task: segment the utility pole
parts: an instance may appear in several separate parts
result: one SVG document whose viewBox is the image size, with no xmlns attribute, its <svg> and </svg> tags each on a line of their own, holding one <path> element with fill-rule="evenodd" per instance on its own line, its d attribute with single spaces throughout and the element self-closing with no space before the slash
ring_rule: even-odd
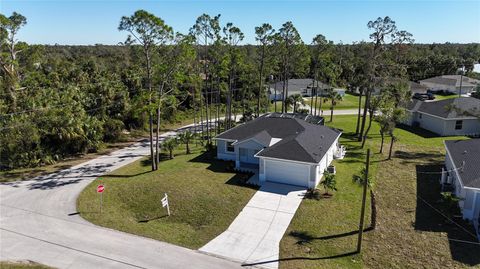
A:
<svg viewBox="0 0 480 269">
<path fill-rule="evenodd" d="M 361 251 L 362 240 L 364 227 L 365 206 L 366 202 L 366 198 L 368 182 L 368 178 L 370 161 L 370 149 L 367 149 L 366 165 L 365 176 L 363 183 L 363 192 L 362 203 L 360 221 L 359 226 L 359 230 L 357 246 L 357 253 L 360 253 Z"/>
<path fill-rule="evenodd" d="M 461 97 L 462 87 L 463 75 L 464 71 L 464 67 L 463 64 L 460 72 L 461 77 L 460 84 L 459 93 L 459 97 Z"/>
</svg>

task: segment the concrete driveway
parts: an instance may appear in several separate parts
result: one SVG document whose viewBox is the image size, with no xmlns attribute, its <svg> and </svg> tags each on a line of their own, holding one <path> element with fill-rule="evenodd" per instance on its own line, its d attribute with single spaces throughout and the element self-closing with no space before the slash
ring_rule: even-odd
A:
<svg viewBox="0 0 480 269">
<path fill-rule="evenodd" d="M 56 173 L 22 182 L 0 183 L 0 260 L 30 260 L 58 268 L 206 268 L 240 268 L 240 264 L 207 255 L 193 250 L 93 225 L 80 217 L 76 209 L 76 200 L 80 192 L 92 181 L 97 177 L 134 161 L 149 153 L 148 143 L 139 143 L 134 145 L 79 165 Z M 163 134 L 162 138 L 175 135 L 175 131 Z M 108 196 L 108 184 L 103 195 Z"/>
<path fill-rule="evenodd" d="M 279 250 L 279 244 L 305 193 L 305 188 L 301 187 L 267 182 L 260 188 L 225 232 L 224 232 L 201 248 L 200 251 L 241 262 L 245 265 L 254 265 L 269 268 L 278 268 Z"/>
</svg>

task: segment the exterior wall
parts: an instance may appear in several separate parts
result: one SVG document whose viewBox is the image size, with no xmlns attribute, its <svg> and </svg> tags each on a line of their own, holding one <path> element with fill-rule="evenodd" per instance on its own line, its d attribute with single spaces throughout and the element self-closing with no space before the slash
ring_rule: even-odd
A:
<svg viewBox="0 0 480 269">
<path fill-rule="evenodd" d="M 470 135 L 476 135 L 480 134 L 480 119 L 463 119 L 463 124 L 462 129 L 455 131 L 456 119 L 444 119 L 419 112 L 408 112 L 409 116 L 404 123 L 412 126 L 416 122 L 420 123 L 419 127 L 428 130 L 437 134 L 441 136 L 447 136 Z"/>
<path fill-rule="evenodd" d="M 443 120 L 443 119 L 418 112 L 413 114 L 414 115 L 412 123 L 415 121 L 419 123 L 419 127 L 430 131 L 442 136 L 443 134 L 444 136 L 445 120 Z"/>
<path fill-rule="evenodd" d="M 259 159 L 253 155 L 257 154 L 256 153 L 264 148 L 264 145 L 260 144 L 253 140 L 248 140 L 241 143 L 234 145 L 235 151 L 237 154 L 237 159 L 236 157 L 237 164 L 237 168 L 240 167 L 240 162 L 255 164 L 259 164 Z M 243 157 L 239 154 L 243 151 L 246 151 L 246 157 Z"/>
<path fill-rule="evenodd" d="M 456 120 L 446 120 L 445 123 L 445 127 L 443 135 L 445 136 L 466 135 L 476 135 L 480 134 L 480 119 L 464 119 L 463 122 L 462 129 L 460 130 L 455 130 Z"/>
<path fill-rule="evenodd" d="M 223 160 L 231 160 L 235 161 L 236 159 L 236 153 L 234 152 L 228 152 L 227 149 L 227 141 L 223 140 L 217 140 L 217 158 Z"/>
<path fill-rule="evenodd" d="M 480 199 L 476 198 L 480 196 L 480 190 L 469 188 L 465 188 L 460 181 L 458 173 L 455 169 L 455 167 L 451 158 L 447 152 L 445 161 L 445 165 L 449 174 L 451 178 L 452 184 L 454 187 L 454 192 L 455 196 L 461 199 L 459 202 L 459 206 L 462 212 L 464 219 L 474 220 L 476 218 L 478 222 L 478 213 L 480 210 Z"/>
</svg>

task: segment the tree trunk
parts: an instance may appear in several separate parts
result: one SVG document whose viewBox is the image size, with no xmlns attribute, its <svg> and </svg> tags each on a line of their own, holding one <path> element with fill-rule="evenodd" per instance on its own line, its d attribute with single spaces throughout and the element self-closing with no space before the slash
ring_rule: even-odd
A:
<svg viewBox="0 0 480 269">
<path fill-rule="evenodd" d="M 189 146 L 189 142 L 187 139 L 186 144 L 186 154 L 190 154 L 191 153 L 190 150 Z"/>
<path fill-rule="evenodd" d="M 332 96 L 331 106 L 330 111 L 331 109 L 330 122 L 333 122 L 334 105 L 334 100 Z"/>
<path fill-rule="evenodd" d="M 369 121 L 368 126 L 364 134 L 362 143 L 361 148 L 363 149 L 367 139 L 368 134 L 371 128 L 373 117 L 374 112 L 373 111 L 369 111 Z"/>
<path fill-rule="evenodd" d="M 357 121 L 355 135 L 358 135 L 360 126 L 361 110 L 361 104 L 363 92 L 363 89 L 359 90 L 359 97 L 358 108 Z"/>
<path fill-rule="evenodd" d="M 376 228 L 377 210 L 376 209 L 376 198 L 375 194 L 373 190 L 370 190 L 371 202 L 371 228 L 374 229 Z"/>
<path fill-rule="evenodd" d="M 368 107 L 370 100 L 370 90 L 367 90 L 366 97 L 365 101 L 363 114 L 362 119 L 361 127 L 360 131 L 358 135 L 358 141 L 361 142 L 362 142 L 363 138 L 363 134 L 365 129 L 366 119 L 367 117 Z"/>
<path fill-rule="evenodd" d="M 263 73 L 264 65 L 265 49 L 265 45 L 262 45 L 262 51 L 260 67 L 259 82 L 259 86 L 257 100 L 257 106 L 256 117 L 259 117 L 260 113 L 260 103 L 263 90 Z"/>
<path fill-rule="evenodd" d="M 380 132 L 381 136 L 381 145 L 379 153 L 383 153 L 384 141 L 384 133 L 382 132 Z"/>
<path fill-rule="evenodd" d="M 388 160 L 391 160 L 393 148 L 394 140 L 395 139 L 393 134 L 391 134 L 391 139 L 389 151 Z"/>
<path fill-rule="evenodd" d="M 169 158 L 172 159 L 173 159 L 173 150 L 169 150 Z"/>
<path fill-rule="evenodd" d="M 147 47 L 144 46 L 144 49 L 147 66 L 147 85 L 149 93 L 149 97 L 148 104 L 150 105 L 152 102 L 152 79 L 151 60 L 150 55 Z M 156 170 L 156 168 L 153 143 L 153 116 L 151 111 L 149 111 L 149 132 L 150 152 L 150 156 L 152 172 Z"/>
<path fill-rule="evenodd" d="M 158 165 L 160 161 L 160 145 L 159 138 L 161 122 L 161 101 L 163 93 L 164 84 L 163 82 L 160 88 L 159 98 L 157 110 L 157 115 L 156 132 L 156 136 L 155 155 L 155 170 L 158 170 Z"/>
<path fill-rule="evenodd" d="M 153 140 L 153 116 L 151 112 L 149 112 L 149 133 L 150 149 L 150 153 L 151 167 L 152 171 L 155 171 L 156 169 L 155 157 L 154 153 Z"/>
</svg>

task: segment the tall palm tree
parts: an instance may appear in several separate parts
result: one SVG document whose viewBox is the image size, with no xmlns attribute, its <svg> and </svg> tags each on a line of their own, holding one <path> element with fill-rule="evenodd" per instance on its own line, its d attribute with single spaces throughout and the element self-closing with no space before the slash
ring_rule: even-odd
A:
<svg viewBox="0 0 480 269">
<path fill-rule="evenodd" d="M 333 120 L 333 114 L 334 108 L 337 104 L 339 100 L 340 101 L 342 100 L 342 96 L 335 91 L 333 90 L 335 89 L 331 88 L 327 90 L 327 94 L 325 100 L 326 101 L 330 101 L 330 109 L 331 113 L 330 122 L 334 121 Z"/>
</svg>

